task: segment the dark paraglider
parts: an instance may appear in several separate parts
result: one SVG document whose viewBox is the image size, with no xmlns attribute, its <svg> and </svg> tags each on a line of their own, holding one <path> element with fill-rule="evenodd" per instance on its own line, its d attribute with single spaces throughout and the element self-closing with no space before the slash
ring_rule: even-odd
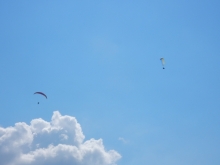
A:
<svg viewBox="0 0 220 165">
<path fill-rule="evenodd" d="M 165 67 L 165 62 L 164 58 L 160 58 L 160 59 L 164 70 L 165 68 L 164 65 Z"/>
<path fill-rule="evenodd" d="M 43 96 L 47 99 L 46 93 L 45 95 L 43 92 L 36 92 L 33 94 L 39 94 Z M 39 105 L 39 102 L 38 103 Z"/>
<path fill-rule="evenodd" d="M 33 94 L 40 94 L 47 98 L 46 94 L 45 94 L 42 92 L 36 92 Z"/>
</svg>

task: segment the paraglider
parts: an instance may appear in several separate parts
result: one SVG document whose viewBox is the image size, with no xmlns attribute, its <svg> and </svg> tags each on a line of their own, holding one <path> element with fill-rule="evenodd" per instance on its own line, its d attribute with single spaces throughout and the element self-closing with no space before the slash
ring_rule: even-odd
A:
<svg viewBox="0 0 220 165">
<path fill-rule="evenodd" d="M 40 94 L 47 98 L 46 94 L 45 94 L 42 92 L 36 92 L 33 94 Z"/>
<path fill-rule="evenodd" d="M 36 92 L 33 94 L 39 94 L 43 96 L 47 99 L 47 95 L 42 92 Z M 38 103 L 39 105 L 39 102 Z"/>
<path fill-rule="evenodd" d="M 160 59 L 164 70 L 165 68 L 164 65 L 165 67 L 165 62 L 164 58 L 160 58 Z"/>
</svg>

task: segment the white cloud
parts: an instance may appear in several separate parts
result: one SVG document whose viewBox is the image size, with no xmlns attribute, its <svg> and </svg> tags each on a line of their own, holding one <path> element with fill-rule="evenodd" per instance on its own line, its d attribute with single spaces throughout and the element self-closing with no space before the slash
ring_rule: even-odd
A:
<svg viewBox="0 0 220 165">
<path fill-rule="evenodd" d="M 84 141 L 85 137 L 83 134 L 80 124 L 77 121 L 75 117 L 67 116 L 63 116 L 57 111 L 55 111 L 50 122 L 45 121 L 42 119 L 35 119 L 31 121 L 30 125 L 22 122 L 16 123 L 14 127 L 8 127 L 6 128 L 0 127 L 0 156 L 1 164 L 6 165 L 73 165 L 115 165 L 117 161 L 121 158 L 120 154 L 114 150 L 106 151 L 104 147 L 102 139 L 97 139 L 99 140 L 92 139 Z"/>
<path fill-rule="evenodd" d="M 124 144 L 128 143 L 128 140 L 123 139 L 125 138 L 119 137 L 118 140 L 123 142 Z"/>
</svg>

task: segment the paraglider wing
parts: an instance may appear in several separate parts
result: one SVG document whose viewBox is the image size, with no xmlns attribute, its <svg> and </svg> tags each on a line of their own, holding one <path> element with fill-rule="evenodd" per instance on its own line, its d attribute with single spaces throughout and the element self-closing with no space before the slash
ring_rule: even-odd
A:
<svg viewBox="0 0 220 165">
<path fill-rule="evenodd" d="M 165 62 L 164 58 L 160 58 L 163 68 L 164 69 L 165 69 L 164 66 L 165 66 Z"/>
<path fill-rule="evenodd" d="M 42 92 L 36 92 L 33 94 L 40 94 L 47 98 L 46 94 L 45 94 Z"/>
</svg>

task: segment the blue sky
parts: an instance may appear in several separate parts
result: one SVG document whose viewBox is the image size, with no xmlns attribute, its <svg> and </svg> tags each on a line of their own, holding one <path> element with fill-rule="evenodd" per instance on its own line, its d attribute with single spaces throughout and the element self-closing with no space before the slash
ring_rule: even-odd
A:
<svg viewBox="0 0 220 165">
<path fill-rule="evenodd" d="M 115 163 L 119 165 L 149 164 L 162 165 L 219 164 L 220 111 L 220 58 L 219 54 L 220 36 L 219 12 L 220 2 L 216 0 L 196 0 L 176 1 L 172 0 L 162 1 L 115 1 L 67 1 L 0 1 L 0 67 L 1 96 L 0 101 L 0 127 L 7 128 L 18 122 L 24 122 L 28 124 L 34 119 L 41 118 L 46 121 L 50 121 L 54 111 L 58 111 L 63 115 L 74 116 L 81 125 L 85 140 L 102 138 L 106 150 L 116 150 L 122 157 Z M 46 92 L 48 100 L 38 95 L 32 95 L 37 91 Z M 165 58 L 166 65 L 163 71 L 160 60 L 161 56 Z"/>
</svg>

